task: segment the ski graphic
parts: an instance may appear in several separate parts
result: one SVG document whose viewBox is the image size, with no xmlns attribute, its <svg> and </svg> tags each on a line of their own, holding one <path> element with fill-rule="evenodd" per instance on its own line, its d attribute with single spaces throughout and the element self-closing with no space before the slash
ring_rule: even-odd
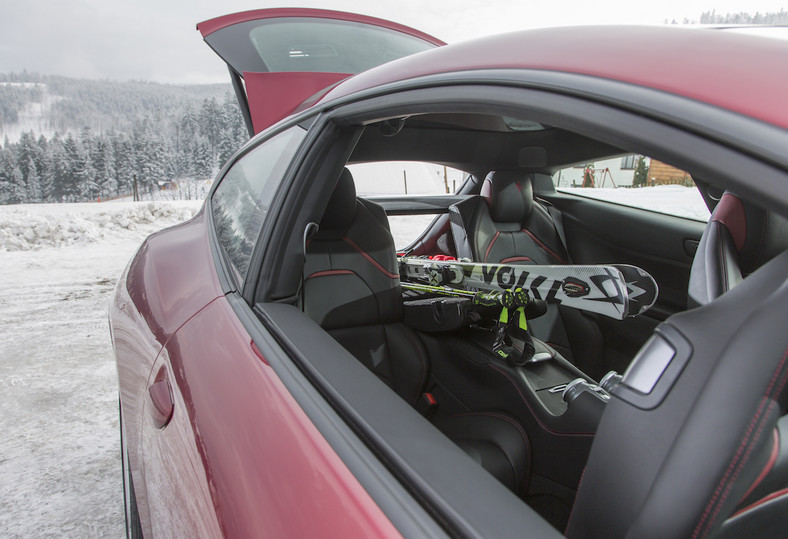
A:
<svg viewBox="0 0 788 539">
<path fill-rule="evenodd" d="M 560 304 L 620 320 L 643 313 L 655 303 L 658 295 L 658 287 L 652 276 L 638 267 L 627 265 L 515 265 L 476 263 L 461 261 L 442 261 L 413 257 L 401 257 L 399 261 L 401 275 L 404 281 L 414 281 L 436 286 L 460 287 L 467 290 L 505 290 L 513 288 L 522 288 L 528 291 L 533 298 L 543 300 L 550 304 Z"/>
</svg>

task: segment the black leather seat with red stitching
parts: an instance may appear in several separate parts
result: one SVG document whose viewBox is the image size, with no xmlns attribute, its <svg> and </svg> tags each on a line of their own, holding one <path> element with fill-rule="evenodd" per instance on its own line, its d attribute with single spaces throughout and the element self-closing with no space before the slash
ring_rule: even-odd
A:
<svg viewBox="0 0 788 539">
<path fill-rule="evenodd" d="M 519 170 L 491 171 L 485 179 L 479 197 L 473 197 L 450 207 L 450 219 L 458 257 L 471 259 L 478 262 L 546 265 L 567 264 L 569 259 L 550 213 L 538 202 L 534 200 L 531 175 Z M 528 322 L 532 335 L 552 345 L 582 370 L 593 376 L 603 374 L 595 371 L 601 357 L 603 345 L 601 331 L 592 318 L 574 309 L 566 309 L 551 305 L 545 315 Z"/>
<path fill-rule="evenodd" d="M 717 204 L 701 239 L 692 267 L 689 286 L 689 307 L 707 304 L 735 286 L 747 275 L 778 254 L 788 246 L 788 220 L 745 201 L 731 192 L 725 192 Z"/>
<path fill-rule="evenodd" d="M 346 168 L 342 173 L 320 224 L 319 231 L 310 239 L 306 253 L 303 294 L 304 311 L 325 329 L 352 354 L 412 406 L 416 407 L 425 390 L 429 372 L 429 360 L 424 346 L 416 332 L 402 322 L 403 314 L 401 291 L 395 250 L 385 213 L 381 207 L 371 202 L 356 198 L 354 182 L 350 173 Z M 530 461 L 530 449 L 524 429 L 505 413 L 476 411 L 435 421 L 435 425 L 475 460 L 514 492 L 521 494 L 527 489 Z"/>
<path fill-rule="evenodd" d="M 616 388 L 599 425 L 567 529 L 567 537 L 746 537 L 773 538 L 788 537 L 788 421 L 785 414 L 788 407 L 788 258 L 784 220 L 749 205 L 730 193 L 724 194 L 705 230 L 693 267 L 690 292 L 700 307 L 673 316 L 660 325 Z"/>
</svg>

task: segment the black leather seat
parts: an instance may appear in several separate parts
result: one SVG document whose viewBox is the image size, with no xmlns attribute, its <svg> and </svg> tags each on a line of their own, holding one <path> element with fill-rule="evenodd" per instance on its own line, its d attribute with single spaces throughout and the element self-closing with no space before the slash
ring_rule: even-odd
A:
<svg viewBox="0 0 788 539">
<path fill-rule="evenodd" d="M 697 308 L 675 315 L 659 326 L 613 393 L 600 423 L 567 529 L 567 537 L 744 537 L 775 538 L 788 536 L 788 420 L 788 333 L 785 328 L 788 315 L 788 237 L 785 220 L 751 205 L 730 193 L 724 194 L 705 229 L 692 269 L 690 294 Z"/>
<path fill-rule="evenodd" d="M 450 207 L 451 226 L 458 257 L 489 263 L 553 265 L 569 263 L 569 258 L 550 214 L 540 203 L 534 200 L 531 176 L 521 171 L 491 171 L 485 179 L 479 195 Z M 566 309 L 550 305 L 545 315 L 528 322 L 533 336 L 551 345 L 582 370 L 593 376 L 603 374 L 595 371 L 600 363 L 603 346 L 601 331 L 593 318 L 573 309 Z"/>
<path fill-rule="evenodd" d="M 688 294 L 690 308 L 709 303 L 735 286 L 747 275 L 788 247 L 788 220 L 745 201 L 731 192 L 725 192 L 717 204 L 701 239 L 691 270 Z"/>
<path fill-rule="evenodd" d="M 320 224 L 319 230 L 308 243 L 305 262 L 303 296 L 304 311 L 411 406 L 417 407 L 423 396 L 429 373 L 430 362 L 424 346 L 416 332 L 402 322 L 403 314 L 401 290 L 394 245 L 384 210 L 374 203 L 357 198 L 351 173 L 345 169 L 342 173 Z M 507 414 L 490 411 L 476 411 L 434 421 L 435 425 L 493 475 L 516 493 L 523 493 L 527 486 L 530 461 L 529 444 L 524 429 Z"/>
</svg>

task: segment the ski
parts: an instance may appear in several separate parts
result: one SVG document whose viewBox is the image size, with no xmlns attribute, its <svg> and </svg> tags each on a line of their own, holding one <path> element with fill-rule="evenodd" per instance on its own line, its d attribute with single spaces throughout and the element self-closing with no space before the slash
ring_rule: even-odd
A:
<svg viewBox="0 0 788 539">
<path fill-rule="evenodd" d="M 426 283 L 434 287 L 460 288 L 471 291 L 488 290 L 506 290 L 514 288 L 524 288 L 534 299 L 543 300 L 549 304 L 559 304 L 621 320 L 643 313 L 655 303 L 658 295 L 658 286 L 651 275 L 636 266 L 616 264 L 608 265 L 516 265 L 476 263 L 460 260 L 436 260 L 414 257 L 400 257 L 399 261 L 400 273 L 403 281 Z"/>
</svg>

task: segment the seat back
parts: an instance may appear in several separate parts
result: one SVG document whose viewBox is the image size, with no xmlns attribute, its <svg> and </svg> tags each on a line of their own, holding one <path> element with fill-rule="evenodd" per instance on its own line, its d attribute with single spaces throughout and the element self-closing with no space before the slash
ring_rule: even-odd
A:
<svg viewBox="0 0 788 539">
<path fill-rule="evenodd" d="M 688 293 L 689 308 L 709 303 L 735 286 L 747 275 L 788 247 L 788 220 L 745 201 L 731 192 L 725 192 L 716 206 L 702 237 L 692 265 Z"/>
<path fill-rule="evenodd" d="M 471 198 L 450 207 L 451 226 L 458 256 L 480 262 L 511 264 L 533 264 L 546 265 L 567 264 L 569 258 L 551 215 L 533 196 L 532 176 L 518 170 L 510 171 L 491 171 L 485 179 L 479 196 Z M 591 376 L 601 376 L 604 369 L 600 369 L 603 344 L 601 331 L 593 319 L 573 309 L 562 309 L 550 304 L 545 315 L 529 322 L 529 328 L 535 337 L 552 345 L 564 356 Z"/>
<path fill-rule="evenodd" d="M 307 244 L 302 297 L 304 311 L 325 329 L 361 362 L 413 406 L 418 399 L 428 374 L 428 360 L 422 344 L 414 332 L 402 324 L 402 296 L 394 244 L 384 210 L 378 205 L 357 198 L 351 173 L 346 168 L 341 175 L 316 233 Z"/>
<path fill-rule="evenodd" d="M 498 263 L 548 264 L 567 264 L 567 255 L 549 213 L 538 203 L 534 201 L 531 178 L 520 171 L 493 171 L 488 174 L 483 183 L 480 195 L 454 205 L 449 210 L 458 256 L 481 262 Z"/>
<path fill-rule="evenodd" d="M 768 476 L 777 464 L 788 398 L 788 332 L 784 331 L 788 313 L 788 252 L 782 253 L 715 302 L 671 317 L 657 328 L 654 337 L 644 346 L 619 385 L 613 388 L 592 447 L 567 530 L 567 537 L 711 537 L 727 530 L 738 530 L 738 537 L 785 537 L 785 507 L 788 500 L 784 478 L 771 495 L 756 491 L 770 484 Z M 737 527 L 746 519 L 746 527 Z"/>
</svg>

